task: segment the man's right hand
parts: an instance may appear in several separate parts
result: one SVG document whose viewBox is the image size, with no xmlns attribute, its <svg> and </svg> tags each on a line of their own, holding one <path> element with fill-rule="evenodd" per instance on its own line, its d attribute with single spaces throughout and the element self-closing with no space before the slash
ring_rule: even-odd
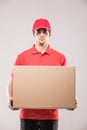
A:
<svg viewBox="0 0 87 130">
<path fill-rule="evenodd" d="M 14 108 L 13 105 L 13 99 L 14 98 L 10 97 L 8 99 L 8 107 L 12 110 L 19 110 L 19 108 Z"/>
</svg>

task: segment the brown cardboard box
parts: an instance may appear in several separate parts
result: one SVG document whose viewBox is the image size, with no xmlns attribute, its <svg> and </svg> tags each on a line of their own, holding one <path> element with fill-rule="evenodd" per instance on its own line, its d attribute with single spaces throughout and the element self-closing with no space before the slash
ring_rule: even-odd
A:
<svg viewBox="0 0 87 130">
<path fill-rule="evenodd" d="M 13 72 L 13 107 L 16 108 L 24 108 L 43 109 L 47 109 L 52 108 L 50 109 L 61 108 L 74 108 L 76 107 L 75 100 L 75 67 L 69 67 L 51 66 L 15 66 Z"/>
</svg>

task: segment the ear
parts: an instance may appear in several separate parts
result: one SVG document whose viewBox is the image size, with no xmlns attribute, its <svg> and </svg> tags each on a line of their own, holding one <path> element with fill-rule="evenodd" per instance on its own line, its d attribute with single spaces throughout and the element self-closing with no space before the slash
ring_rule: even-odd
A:
<svg viewBox="0 0 87 130">
<path fill-rule="evenodd" d="M 35 31 L 33 31 L 33 35 L 35 38 Z"/>
<path fill-rule="evenodd" d="M 49 37 L 51 37 L 51 30 L 49 33 Z"/>
</svg>

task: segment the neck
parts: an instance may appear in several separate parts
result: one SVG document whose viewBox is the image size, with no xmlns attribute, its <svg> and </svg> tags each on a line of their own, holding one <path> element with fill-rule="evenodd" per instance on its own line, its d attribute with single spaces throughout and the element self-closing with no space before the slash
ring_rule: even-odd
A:
<svg viewBox="0 0 87 130">
<path fill-rule="evenodd" d="M 37 50 L 43 54 L 46 50 L 48 46 L 48 43 L 42 44 L 36 43 L 35 46 Z"/>
</svg>

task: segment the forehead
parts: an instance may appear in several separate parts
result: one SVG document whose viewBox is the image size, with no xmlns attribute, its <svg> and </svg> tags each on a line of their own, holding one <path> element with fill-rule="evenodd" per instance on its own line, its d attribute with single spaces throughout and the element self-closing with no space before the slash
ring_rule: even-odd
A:
<svg viewBox="0 0 87 130">
<path fill-rule="evenodd" d="M 40 29 L 35 30 L 37 31 L 48 31 L 48 30 L 44 28 L 40 28 Z"/>
</svg>

